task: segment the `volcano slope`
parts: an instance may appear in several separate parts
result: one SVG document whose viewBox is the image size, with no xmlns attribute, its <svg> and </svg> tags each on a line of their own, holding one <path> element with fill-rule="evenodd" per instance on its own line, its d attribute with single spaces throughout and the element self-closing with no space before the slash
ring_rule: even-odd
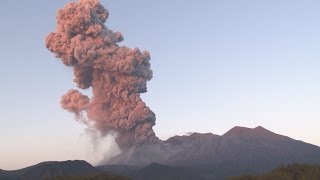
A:
<svg viewBox="0 0 320 180">
<path fill-rule="evenodd" d="M 204 178 L 225 178 L 231 176 L 245 174 L 258 174 L 267 172 L 281 165 L 293 163 L 297 163 L 320 164 L 320 147 L 300 141 L 281 135 L 272 132 L 260 126 L 254 128 L 234 127 L 222 136 L 216 135 L 209 133 L 204 134 L 194 133 L 188 136 L 174 136 L 160 143 L 133 147 L 110 159 L 101 163 L 111 165 L 130 165 L 138 168 L 143 167 L 147 168 L 143 173 L 148 174 L 147 170 L 153 171 L 151 167 L 157 168 L 161 165 L 168 169 L 177 167 L 186 168 L 190 171 L 194 172 Z M 131 171 L 125 174 L 135 174 Z M 154 166 L 155 162 L 159 166 Z"/>
</svg>

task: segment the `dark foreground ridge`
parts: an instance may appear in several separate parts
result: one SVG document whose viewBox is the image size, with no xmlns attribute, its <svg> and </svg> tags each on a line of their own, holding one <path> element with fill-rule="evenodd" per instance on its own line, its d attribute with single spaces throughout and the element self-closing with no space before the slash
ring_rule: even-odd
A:
<svg viewBox="0 0 320 180">
<path fill-rule="evenodd" d="M 10 180 L 13 179 L 34 180 L 47 178 L 51 178 L 61 176 L 78 176 L 94 174 L 100 172 L 100 171 L 85 161 L 76 160 L 74 161 L 68 161 L 58 162 L 56 161 L 44 162 L 31 166 L 22 169 L 11 171 L 0 171 L 0 179 L 6 179 Z"/>
<path fill-rule="evenodd" d="M 220 136 L 209 133 L 204 134 L 196 133 L 186 136 L 174 136 L 163 142 L 151 145 L 145 145 L 132 148 L 112 158 L 100 166 L 95 167 L 84 161 L 45 162 L 19 170 L 11 171 L 6 171 L 0 170 L 0 179 L 16 180 L 19 179 L 32 179 L 34 180 L 47 178 L 63 180 L 68 179 L 129 179 L 127 177 L 137 180 L 159 180 L 178 179 L 191 180 L 196 179 L 200 180 L 205 179 L 226 179 L 232 176 L 238 176 L 247 174 L 256 175 L 266 173 L 280 166 L 295 163 L 301 163 L 315 165 L 320 165 L 320 147 L 277 134 L 259 126 L 255 128 L 235 127 L 230 130 L 222 136 Z"/>
<path fill-rule="evenodd" d="M 256 176 L 245 175 L 237 177 L 233 177 L 229 179 L 232 180 L 270 180 L 274 179 L 283 180 L 289 179 L 288 180 L 294 179 L 301 180 L 319 180 L 320 178 L 320 165 L 316 165 L 298 164 L 291 164 L 286 166 L 282 166 L 272 171 L 262 175 Z"/>
<path fill-rule="evenodd" d="M 74 180 L 85 180 L 90 179 L 94 180 L 97 179 L 120 180 L 126 180 L 130 179 L 130 178 L 109 173 L 104 172 L 85 161 L 81 160 L 76 160 L 72 161 L 71 160 L 67 161 L 58 162 L 56 161 L 44 162 L 25 168 L 19 170 L 9 171 L 0 170 L 0 180 Z"/>
</svg>

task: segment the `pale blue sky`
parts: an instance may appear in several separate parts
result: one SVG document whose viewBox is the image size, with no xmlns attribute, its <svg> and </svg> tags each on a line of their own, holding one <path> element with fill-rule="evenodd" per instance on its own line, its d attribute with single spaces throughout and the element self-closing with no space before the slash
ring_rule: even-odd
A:
<svg viewBox="0 0 320 180">
<path fill-rule="evenodd" d="M 138 47 L 142 50 L 149 50 L 152 57 L 151 61 L 154 77 L 148 85 L 148 93 L 141 96 L 157 115 L 157 124 L 154 128 L 160 138 L 165 139 L 173 135 L 189 132 L 210 132 L 221 135 L 234 126 L 254 127 L 260 125 L 274 132 L 320 146 L 320 10 L 320 0 L 202 0 L 198 1 L 168 0 L 102 0 L 101 3 L 111 12 L 107 25 L 112 30 L 122 32 L 126 41 L 120 44 L 130 47 Z M 46 35 L 55 29 L 55 20 L 56 10 L 64 5 L 68 0 L 45 1 L 40 0 L 28 1 L 2 1 L 0 7 L 0 50 L 1 54 L 0 77 L 1 86 L 0 105 L 0 169 L 16 169 L 42 161 L 72 159 L 79 158 L 88 159 L 89 153 L 85 151 L 86 145 L 82 139 L 85 127 L 75 122 L 72 115 L 61 109 L 59 104 L 60 98 L 67 90 L 74 87 L 72 70 L 64 66 L 45 48 L 44 41 Z"/>
</svg>

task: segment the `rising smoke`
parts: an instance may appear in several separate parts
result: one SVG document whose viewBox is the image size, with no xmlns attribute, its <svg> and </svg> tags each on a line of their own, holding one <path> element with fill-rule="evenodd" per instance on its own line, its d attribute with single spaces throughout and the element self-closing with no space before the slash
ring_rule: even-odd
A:
<svg viewBox="0 0 320 180">
<path fill-rule="evenodd" d="M 87 115 L 87 124 L 93 124 L 94 129 L 104 135 L 113 132 L 117 132 L 116 141 L 122 150 L 133 146 L 158 142 L 159 140 L 156 136 L 152 128 L 155 124 L 155 115 L 140 98 L 140 93 L 145 93 L 147 89 L 146 85 L 148 81 L 152 79 L 152 71 L 150 67 L 150 54 L 146 51 L 141 52 L 138 48 L 132 49 L 116 44 L 123 40 L 123 35 L 119 32 L 114 32 L 110 30 L 104 25 L 109 15 L 108 11 L 100 4 L 98 0 L 80 0 L 80 2 L 69 3 L 62 9 L 58 10 L 57 15 L 57 25 L 56 32 L 50 33 L 46 38 L 46 47 L 55 54 L 57 58 L 61 58 L 64 65 L 73 67 L 75 77 L 74 81 L 80 89 L 86 89 L 92 86 L 93 96 L 91 99 L 87 96 L 83 95 L 77 90 L 71 90 L 62 97 L 61 104 L 62 108 L 74 113 L 78 119 L 81 114 Z"/>
</svg>

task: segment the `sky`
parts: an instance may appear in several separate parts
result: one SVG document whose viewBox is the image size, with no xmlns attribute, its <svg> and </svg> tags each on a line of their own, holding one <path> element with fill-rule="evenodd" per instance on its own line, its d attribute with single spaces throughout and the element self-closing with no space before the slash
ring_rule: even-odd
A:
<svg viewBox="0 0 320 180">
<path fill-rule="evenodd" d="M 143 100 L 156 113 L 157 119 L 154 129 L 157 135 L 164 140 L 176 134 L 181 135 L 191 132 L 211 133 L 221 135 L 235 126 L 255 127 L 260 125 L 273 132 L 320 146 L 320 23 L 320 0 L 273 0 L 265 1 L 243 0 L 188 0 L 163 0 L 159 1 L 141 0 L 100 0 L 111 14 L 106 24 L 112 30 L 122 32 L 125 40 L 120 44 L 131 48 L 138 47 L 142 50 L 148 50 L 152 57 L 151 61 L 154 77 L 148 84 L 148 92 L 142 95 Z M 0 169 L 18 169 L 44 161 L 54 160 L 83 159 L 92 162 L 93 156 L 100 154 L 90 150 L 90 143 L 86 137 L 85 126 L 75 121 L 73 115 L 63 110 L 59 104 L 61 96 L 74 87 L 72 69 L 66 67 L 46 49 L 44 42 L 47 33 L 55 31 L 55 18 L 57 9 L 62 8 L 69 0 L 44 1 L 40 0 L 29 1 L 2 1 L 0 7 L 0 51 L 1 55 L 0 76 L 1 87 L 0 102 Z M 103 147 L 109 148 L 110 144 L 101 143 Z"/>
</svg>

